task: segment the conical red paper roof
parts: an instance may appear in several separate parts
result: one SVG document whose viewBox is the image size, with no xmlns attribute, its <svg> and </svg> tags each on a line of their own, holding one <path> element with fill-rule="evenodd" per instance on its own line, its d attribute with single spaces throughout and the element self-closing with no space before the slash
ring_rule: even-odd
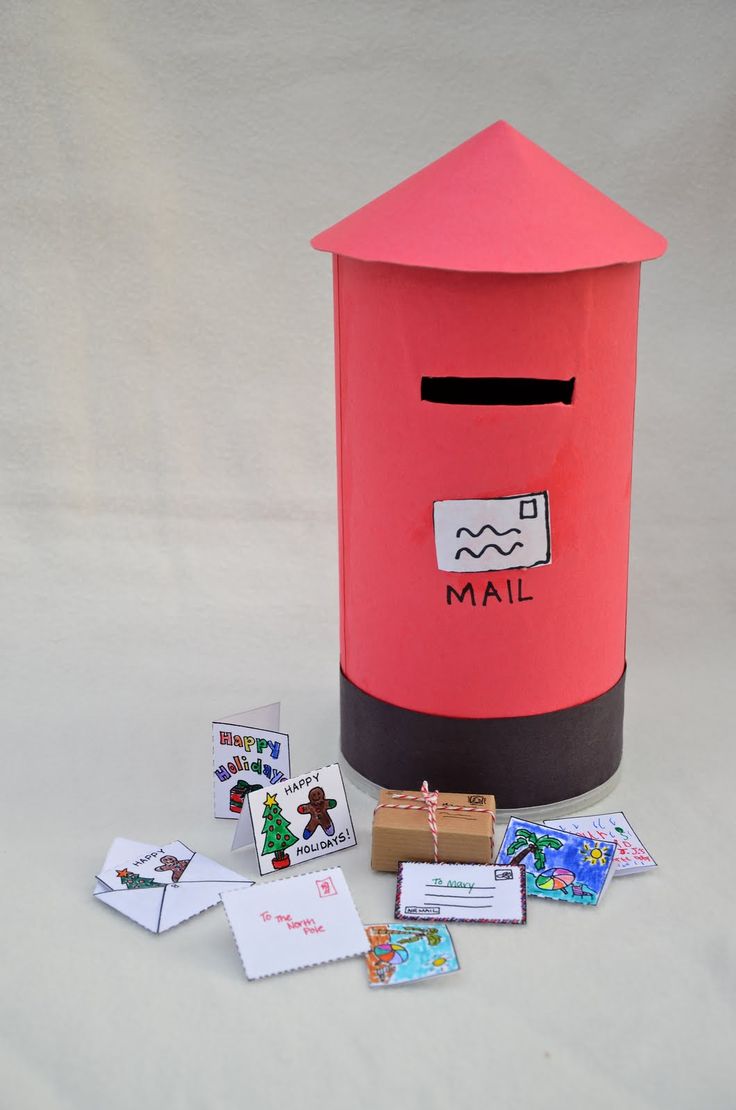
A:
<svg viewBox="0 0 736 1110">
<path fill-rule="evenodd" d="M 362 260 L 450 270 L 519 273 L 552 273 L 648 260 L 664 254 L 667 241 L 505 122 L 500 120 L 314 238 L 311 244 L 317 249 Z"/>
</svg>

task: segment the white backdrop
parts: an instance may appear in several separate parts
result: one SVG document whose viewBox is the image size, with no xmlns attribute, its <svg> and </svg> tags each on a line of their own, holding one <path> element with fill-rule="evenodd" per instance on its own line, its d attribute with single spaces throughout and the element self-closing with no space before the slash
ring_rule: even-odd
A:
<svg viewBox="0 0 736 1110">
<path fill-rule="evenodd" d="M 734 165 L 734 4 L 690 0 L 513 2 L 129 0 L 6 0 L 2 13 L 2 433 L 3 772 L 0 776 L 4 894 L 0 1063 L 8 1107 L 202 1107 L 254 1100 L 254 1105 L 443 1107 L 460 1098 L 539 1107 L 732 1107 L 733 931 L 726 912 L 733 760 L 729 690 L 733 687 Z M 330 261 L 307 246 L 312 235 L 501 116 L 671 239 L 667 256 L 643 268 L 630 605 L 625 773 L 607 805 L 624 809 L 661 865 L 657 873 L 617 880 L 598 912 L 533 904 L 527 929 L 457 927 L 462 975 L 396 992 L 368 992 L 360 960 L 249 985 L 220 910 L 154 938 L 91 900 L 92 877 L 114 835 L 163 843 L 178 838 L 248 873 L 248 858 L 228 853 L 232 827 L 211 820 L 209 721 L 223 714 L 280 697 L 298 771 L 330 761 L 337 753 L 337 599 Z M 344 868 L 365 921 L 391 916 L 392 880 L 367 868 L 371 801 L 351 790 L 359 847 L 333 860 Z"/>
</svg>

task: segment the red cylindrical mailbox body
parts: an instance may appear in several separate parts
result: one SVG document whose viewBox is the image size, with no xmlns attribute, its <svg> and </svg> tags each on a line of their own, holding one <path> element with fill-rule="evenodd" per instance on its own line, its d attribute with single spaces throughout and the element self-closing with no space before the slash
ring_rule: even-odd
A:
<svg viewBox="0 0 736 1110">
<path fill-rule="evenodd" d="M 520 184 L 549 173 L 549 162 L 564 183 L 551 198 L 549 180 L 541 182 L 556 221 L 571 178 L 602 204 L 623 212 L 503 123 L 496 125 L 403 185 L 408 194 L 390 201 L 402 186 L 355 215 L 314 241 L 334 253 L 341 597 L 342 743 L 346 759 L 360 774 L 379 785 L 411 787 L 427 777 L 437 789 L 494 792 L 501 807 L 539 806 L 586 793 L 614 775 L 621 753 L 630 492 L 640 260 L 664 249 L 664 240 L 624 213 L 644 242 L 606 264 L 565 267 L 553 261 L 578 248 L 545 235 L 534 272 L 510 272 L 517 227 L 491 237 L 488 263 L 456 226 L 436 245 L 437 217 L 421 239 L 422 195 L 453 215 L 466 186 L 473 202 L 504 206 L 503 188 L 478 199 L 477 172 L 500 175 L 510 196 L 525 199 Z M 581 256 L 593 259 L 601 247 L 583 214 Z M 473 266 L 406 264 L 414 249 L 417 259 L 472 260 Z M 516 252 L 530 271 L 527 239 Z M 502 253 L 506 271 L 493 267 L 493 251 Z M 435 169 L 454 159 L 446 180 Z M 413 243 L 405 224 L 419 220 Z"/>
</svg>

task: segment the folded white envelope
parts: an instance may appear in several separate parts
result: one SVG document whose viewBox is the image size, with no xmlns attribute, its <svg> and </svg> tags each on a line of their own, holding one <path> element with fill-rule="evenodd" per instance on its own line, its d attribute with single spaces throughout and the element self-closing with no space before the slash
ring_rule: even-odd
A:
<svg viewBox="0 0 736 1110">
<path fill-rule="evenodd" d="M 174 842 L 163 847 L 117 838 L 108 852 L 103 868 L 97 876 L 94 896 L 153 932 L 160 933 L 217 904 L 223 891 L 241 890 L 253 886 L 253 881 L 190 849 L 181 842 Z"/>
</svg>

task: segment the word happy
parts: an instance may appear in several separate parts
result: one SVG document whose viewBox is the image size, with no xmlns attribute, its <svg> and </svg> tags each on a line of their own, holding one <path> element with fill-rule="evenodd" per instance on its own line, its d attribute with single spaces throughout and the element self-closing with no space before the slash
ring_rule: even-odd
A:
<svg viewBox="0 0 736 1110">
<path fill-rule="evenodd" d="M 301 790 L 311 788 L 312 785 L 316 785 L 319 781 L 319 773 L 315 772 L 302 778 L 294 780 L 283 788 L 283 792 L 287 795 Z"/>
<path fill-rule="evenodd" d="M 151 852 L 134 861 L 128 865 L 130 868 L 140 867 L 151 860 L 158 859 L 161 855 L 163 850 L 159 849 Z"/>
<path fill-rule="evenodd" d="M 476 607 L 477 603 L 476 597 L 481 598 L 480 607 L 486 607 L 490 601 L 502 604 L 512 604 L 530 601 L 534 599 L 532 595 L 523 595 L 522 578 L 516 578 L 515 590 L 511 579 L 505 579 L 505 590 L 502 584 L 499 590 L 491 579 L 487 580 L 485 588 L 481 597 L 481 588 L 479 583 L 477 596 L 473 582 L 468 582 L 460 589 L 447 584 L 446 591 L 446 602 L 448 606 L 454 603 L 464 604 L 467 599 L 471 607 Z"/>
<path fill-rule="evenodd" d="M 255 749 L 256 759 L 249 759 L 235 753 L 228 762 L 215 769 L 214 773 L 219 780 L 224 782 L 240 773 L 249 771 L 255 774 L 265 776 L 272 785 L 285 778 L 282 772 L 266 763 L 259 757 L 266 751 L 274 760 L 278 758 L 281 746 L 279 741 L 253 737 L 235 735 L 230 732 L 220 731 L 220 745 L 242 748 L 244 752 L 251 753 Z"/>
</svg>

